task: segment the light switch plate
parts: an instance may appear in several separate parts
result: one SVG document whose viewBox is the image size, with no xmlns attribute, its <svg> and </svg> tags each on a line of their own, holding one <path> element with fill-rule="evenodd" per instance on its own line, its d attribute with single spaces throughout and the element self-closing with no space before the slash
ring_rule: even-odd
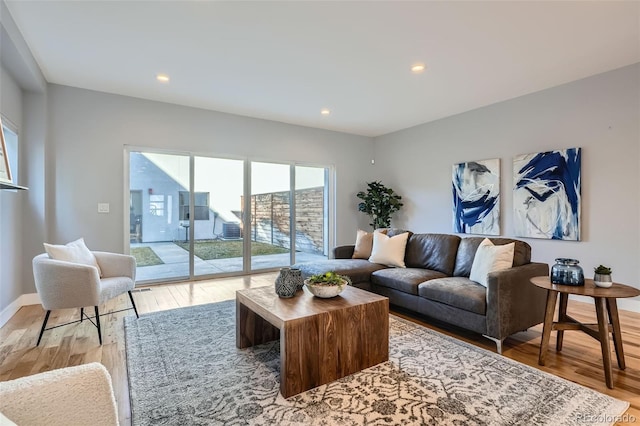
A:
<svg viewBox="0 0 640 426">
<path fill-rule="evenodd" d="M 98 213 L 109 213 L 110 209 L 110 207 L 109 203 L 98 203 Z"/>
</svg>

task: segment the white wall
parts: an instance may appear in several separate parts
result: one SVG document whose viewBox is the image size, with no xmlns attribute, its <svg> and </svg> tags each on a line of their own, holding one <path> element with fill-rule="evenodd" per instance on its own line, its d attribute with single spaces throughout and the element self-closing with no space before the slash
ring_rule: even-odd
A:
<svg viewBox="0 0 640 426">
<path fill-rule="evenodd" d="M 21 275 L 22 244 L 21 235 L 21 205 L 24 194 L 22 191 L 14 191 L 0 190 L 0 313 L 22 294 Z M 22 93 L 20 88 L 4 67 L 0 67 L 0 113 L 20 129 L 22 122 Z"/>
<path fill-rule="evenodd" d="M 48 176 L 46 157 L 47 149 L 47 97 L 46 92 L 25 92 L 23 98 L 23 124 L 19 142 L 21 147 L 20 163 L 21 175 L 20 184 L 29 188 L 22 196 L 22 230 L 20 237 L 22 244 L 22 252 L 21 265 L 23 294 L 35 293 L 35 288 L 32 270 L 32 259 L 37 255 L 44 252 L 43 242 L 49 241 L 47 230 L 47 199 L 51 203 L 56 202 L 47 189 L 52 187 L 51 180 Z"/>
<path fill-rule="evenodd" d="M 53 197 L 48 204 L 51 243 L 63 243 L 83 236 L 90 248 L 113 251 L 122 251 L 124 247 L 123 235 L 124 217 L 123 192 L 124 187 L 123 158 L 124 146 L 129 145 L 204 153 L 270 161 L 296 161 L 335 166 L 337 179 L 337 244 L 353 243 L 359 218 L 356 194 L 371 177 L 372 142 L 369 138 L 186 107 L 50 84 L 48 91 L 49 129 L 50 143 L 48 147 L 47 165 L 51 172 L 52 188 L 46 190 Z M 97 202 L 109 202 L 111 214 L 97 214 Z"/>
<path fill-rule="evenodd" d="M 376 176 L 403 196 L 405 206 L 393 224 L 417 232 L 452 233 L 452 205 L 451 168 L 454 163 L 492 158 L 501 158 L 501 234 L 513 237 L 512 189 L 513 185 L 512 160 L 515 155 L 571 147 L 582 147 L 582 241 L 577 242 L 525 239 L 532 247 L 533 260 L 553 264 L 556 257 L 567 257 L 579 259 L 587 277 L 592 275 L 593 267 L 601 263 L 614 267 L 614 280 L 640 288 L 640 64 L 620 69 L 451 117 L 375 138 L 374 145 Z M 639 310 L 640 301 L 618 301 L 621 307 Z"/>
</svg>

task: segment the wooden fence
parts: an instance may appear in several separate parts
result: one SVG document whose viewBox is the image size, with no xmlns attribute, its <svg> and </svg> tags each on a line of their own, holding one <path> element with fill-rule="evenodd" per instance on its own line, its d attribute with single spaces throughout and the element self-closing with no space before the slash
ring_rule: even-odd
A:
<svg viewBox="0 0 640 426">
<path fill-rule="evenodd" d="M 251 195 L 251 237 L 253 241 L 263 242 L 283 247 L 290 248 L 290 191 L 261 194 Z M 295 190 L 296 226 L 296 250 L 313 253 L 324 254 L 324 228 L 325 224 L 324 193 L 324 187 Z"/>
</svg>

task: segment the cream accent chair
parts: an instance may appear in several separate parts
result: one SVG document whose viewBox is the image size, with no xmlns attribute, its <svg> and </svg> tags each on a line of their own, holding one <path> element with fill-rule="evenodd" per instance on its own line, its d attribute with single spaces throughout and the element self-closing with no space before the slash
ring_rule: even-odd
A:
<svg viewBox="0 0 640 426">
<path fill-rule="evenodd" d="M 105 367 L 97 362 L 83 365 L 54 370 L 0 383 L 0 412 L 10 421 L 18 425 L 36 425 L 59 426 L 77 425 L 118 426 L 117 408 L 110 376 Z M 0 419 L 0 425 L 7 424 Z"/>
<path fill-rule="evenodd" d="M 97 327 L 100 345 L 102 342 L 100 322 L 99 305 L 127 291 L 137 318 L 139 315 L 131 291 L 135 286 L 136 262 L 133 256 L 106 252 L 92 251 L 102 272 L 101 278 L 96 267 L 82 264 L 52 259 L 46 253 L 36 256 L 32 262 L 36 288 L 43 306 L 47 310 L 37 343 L 38 347 L 44 332 L 52 309 L 81 308 L 80 320 L 60 325 L 65 325 L 83 321 L 85 317 Z M 94 306 L 95 314 L 95 324 L 91 318 L 83 313 L 86 306 Z"/>
</svg>

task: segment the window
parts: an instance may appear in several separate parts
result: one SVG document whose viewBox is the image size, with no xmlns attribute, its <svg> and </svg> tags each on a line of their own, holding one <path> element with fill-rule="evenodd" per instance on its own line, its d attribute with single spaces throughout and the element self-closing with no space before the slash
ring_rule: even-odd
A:
<svg viewBox="0 0 640 426">
<path fill-rule="evenodd" d="M 209 192 L 195 192 L 194 197 L 195 201 L 194 206 L 194 220 L 209 220 L 210 216 L 209 197 Z M 189 219 L 189 191 L 179 191 L 179 209 L 180 215 L 179 220 L 184 221 Z"/>
<path fill-rule="evenodd" d="M 17 184 L 18 180 L 18 141 L 17 128 L 9 123 L 4 117 L 2 120 L 2 130 L 4 134 L 5 143 L 7 152 L 4 154 L 7 155 L 11 172 L 11 179 L 12 183 Z"/>
<path fill-rule="evenodd" d="M 165 206 L 164 195 L 150 195 L 149 206 L 149 211 L 152 216 L 164 216 L 165 210 Z"/>
</svg>

